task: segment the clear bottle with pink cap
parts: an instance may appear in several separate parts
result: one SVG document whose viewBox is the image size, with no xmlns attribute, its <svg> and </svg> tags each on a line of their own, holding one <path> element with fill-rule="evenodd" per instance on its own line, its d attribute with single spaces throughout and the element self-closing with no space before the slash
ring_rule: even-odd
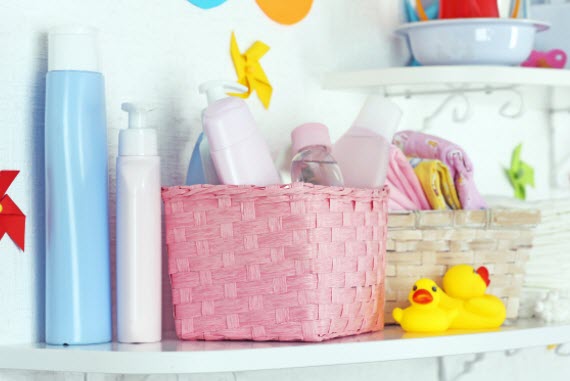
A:
<svg viewBox="0 0 570 381">
<path fill-rule="evenodd" d="M 291 176 L 292 182 L 302 182 L 311 183 L 316 185 L 335 186 L 343 186 L 344 184 L 342 173 L 336 161 L 330 152 L 332 147 L 328 129 L 325 125 L 318 123 L 308 123 L 300 126 L 293 130 L 291 135 L 292 139 L 292 148 L 294 156 L 291 167 Z"/>
</svg>

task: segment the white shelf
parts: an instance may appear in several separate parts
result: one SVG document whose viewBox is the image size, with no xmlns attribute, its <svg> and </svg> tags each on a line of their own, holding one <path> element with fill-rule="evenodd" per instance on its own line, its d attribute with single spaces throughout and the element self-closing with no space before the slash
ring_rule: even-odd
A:
<svg viewBox="0 0 570 381">
<path fill-rule="evenodd" d="M 498 89 L 510 89 L 520 87 L 538 87 L 559 88 L 570 87 L 570 70 L 514 67 L 500 66 L 425 66 L 421 67 L 399 67 L 360 71 L 331 73 L 325 76 L 323 86 L 327 89 L 346 89 L 383 88 L 387 95 L 411 95 L 421 93 L 448 93 L 454 91 L 486 91 Z"/>
<path fill-rule="evenodd" d="M 505 350 L 570 342 L 570 325 L 545 325 L 532 321 L 521 321 L 493 332 L 462 333 L 422 336 L 405 334 L 397 327 L 388 327 L 386 331 L 338 339 L 321 343 L 185 342 L 174 340 L 166 340 L 160 343 L 135 345 L 114 343 L 98 345 L 67 347 L 58 347 L 36 344 L 0 346 L 0 369 L 9 369 L 134 374 L 203 373 L 292 368 L 377 362 Z"/>
</svg>

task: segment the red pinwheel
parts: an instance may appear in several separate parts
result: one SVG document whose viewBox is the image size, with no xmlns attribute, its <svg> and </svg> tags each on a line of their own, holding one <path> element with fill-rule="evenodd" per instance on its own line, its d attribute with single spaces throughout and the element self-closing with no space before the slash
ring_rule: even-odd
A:
<svg viewBox="0 0 570 381">
<path fill-rule="evenodd" d="M 0 171 L 0 239 L 4 238 L 4 234 L 8 234 L 16 245 L 24 252 L 25 236 L 25 216 L 22 212 L 6 192 L 20 171 L 6 170 Z"/>
</svg>

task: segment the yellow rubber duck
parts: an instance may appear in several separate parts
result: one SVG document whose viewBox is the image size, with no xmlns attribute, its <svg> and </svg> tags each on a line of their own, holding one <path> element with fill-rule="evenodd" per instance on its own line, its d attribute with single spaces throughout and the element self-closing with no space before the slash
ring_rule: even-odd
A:
<svg viewBox="0 0 570 381">
<path fill-rule="evenodd" d="M 457 315 L 458 311 L 452 308 L 448 309 L 444 309 L 439 307 L 442 292 L 435 282 L 429 279 L 420 279 L 414 285 L 408 296 L 411 306 L 405 309 L 395 308 L 392 313 L 395 321 L 399 323 L 404 330 L 408 332 L 423 333 L 436 333 L 446 331 L 450 326 L 453 320 Z"/>
<path fill-rule="evenodd" d="M 500 327 L 503 323 L 506 317 L 506 307 L 499 298 L 485 293 L 490 282 L 488 269 L 484 267 L 480 267 L 476 270 L 472 267 L 468 265 L 458 265 L 450 268 L 444 276 L 443 281 L 443 288 L 446 292 L 441 292 L 441 307 L 445 309 L 458 310 L 458 314 L 451 324 L 450 328 L 457 329 L 491 329 Z"/>
</svg>

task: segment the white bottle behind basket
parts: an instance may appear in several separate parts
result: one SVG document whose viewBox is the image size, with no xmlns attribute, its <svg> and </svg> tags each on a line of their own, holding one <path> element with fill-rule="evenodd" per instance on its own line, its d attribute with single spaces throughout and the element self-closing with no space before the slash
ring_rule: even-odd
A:
<svg viewBox="0 0 570 381">
<path fill-rule="evenodd" d="M 387 174 L 389 162 L 389 153 L 391 141 L 401 119 L 402 113 L 398 106 L 387 98 L 375 95 L 368 97 L 353 125 L 334 145 L 333 154 L 339 165 L 344 178 L 345 186 L 359 188 L 376 188 L 384 185 Z"/>
<path fill-rule="evenodd" d="M 207 95 L 209 105 L 202 113 L 203 127 L 210 146 L 210 152 L 219 178 L 222 184 L 245 185 L 257 185 L 262 186 L 280 183 L 280 178 L 270 154 L 267 144 L 258 130 L 250 110 L 242 99 L 226 95 L 226 91 L 246 92 L 247 88 L 236 83 L 223 81 L 211 81 L 201 85 L 199 91 Z"/>
<path fill-rule="evenodd" d="M 117 272 L 117 333 L 119 342 L 134 343 L 156 342 L 161 340 L 161 310 L 162 306 L 161 285 L 161 203 L 160 160 L 157 151 L 157 142 L 156 131 L 145 127 L 144 116 L 147 110 L 125 102 L 121 108 L 129 113 L 129 128 L 121 130 L 119 138 L 119 155 L 117 159 Z"/>
</svg>

